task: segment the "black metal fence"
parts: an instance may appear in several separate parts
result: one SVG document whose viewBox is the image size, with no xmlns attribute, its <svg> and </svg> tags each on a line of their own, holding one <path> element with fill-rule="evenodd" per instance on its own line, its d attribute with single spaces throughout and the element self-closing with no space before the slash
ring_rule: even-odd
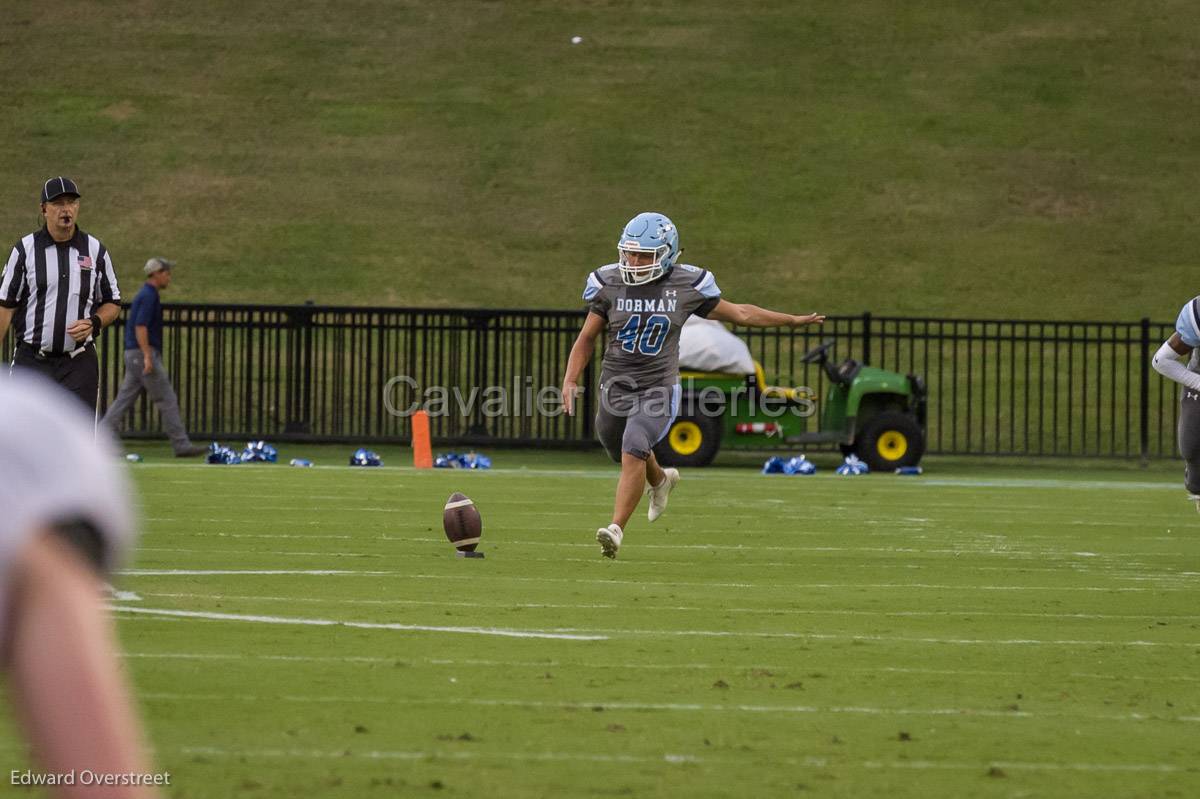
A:
<svg viewBox="0 0 1200 799">
<path fill-rule="evenodd" d="M 807 348 L 829 338 L 838 340 L 837 357 L 853 357 L 876 366 L 924 376 L 929 390 L 927 451 L 946 454 L 1159 457 L 1174 456 L 1178 387 L 1151 370 L 1152 352 L 1173 332 L 1173 323 L 1135 322 L 1087 322 L 1016 320 L 970 320 L 882 317 L 862 316 L 830 318 L 819 332 L 803 328 L 795 333 L 738 329 L 768 373 L 799 375 L 799 381 L 823 392 L 822 375 L 812 367 L 806 372 L 798 360 Z"/>
<path fill-rule="evenodd" d="M 410 420 L 388 412 L 430 398 L 425 389 L 445 387 L 445 414 L 432 417 L 432 435 L 444 443 L 580 446 L 592 444 L 593 397 L 585 394 L 581 413 L 573 417 L 536 413 L 537 391 L 557 386 L 584 313 L 571 311 L 208 305 L 165 305 L 164 359 L 176 385 L 187 426 L 196 438 L 249 438 L 407 442 Z M 821 329 L 736 329 L 772 379 L 824 391 L 824 374 L 800 361 L 804 352 L 826 339 L 836 340 L 835 359 L 853 357 L 876 366 L 923 375 L 929 388 L 928 451 L 954 454 L 1158 457 L 1173 455 L 1177 388 L 1149 370 L 1153 351 L 1173 330 L 1169 323 L 976 320 L 875 317 L 870 314 L 829 318 Z M 100 342 L 102 407 L 114 399 L 121 379 L 121 321 Z M 153 435 L 159 430 L 155 408 L 142 398 L 125 421 L 128 435 Z M 505 387 L 508 405 L 498 417 L 489 415 L 489 388 Z M 584 377 L 594 387 L 594 366 Z"/>
<path fill-rule="evenodd" d="M 578 446 L 592 442 L 592 399 L 585 396 L 582 412 L 574 417 L 536 413 L 537 390 L 557 385 L 583 315 L 571 312 L 341 308 L 308 306 L 164 305 L 164 359 L 176 385 L 185 423 L 195 438 L 264 438 L 336 441 L 408 442 L 410 435 L 410 416 L 393 413 L 421 404 L 446 410 L 430 414 L 433 438 L 456 443 L 535 443 L 550 446 Z M 120 331 L 113 329 L 101 355 L 101 408 L 114 399 L 120 382 Z M 130 413 L 126 435 L 152 434 L 159 430 L 154 406 L 143 397 Z"/>
</svg>

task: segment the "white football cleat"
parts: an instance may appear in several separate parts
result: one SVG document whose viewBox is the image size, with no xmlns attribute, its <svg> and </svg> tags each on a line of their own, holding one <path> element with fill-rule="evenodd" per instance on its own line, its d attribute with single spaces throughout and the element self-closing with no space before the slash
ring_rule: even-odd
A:
<svg viewBox="0 0 1200 799">
<path fill-rule="evenodd" d="M 623 532 L 620 526 L 614 523 L 606 527 L 597 529 L 596 538 L 602 549 L 602 556 L 609 558 L 615 558 L 620 547 L 623 537 Z"/>
<path fill-rule="evenodd" d="M 664 480 L 657 486 L 649 486 L 646 492 L 649 497 L 648 518 L 650 522 L 654 522 L 665 510 L 667 506 L 669 495 L 680 479 L 680 474 L 676 468 L 663 468 Z"/>
<path fill-rule="evenodd" d="M 1200 495 L 1192 494 L 1188 493 L 1188 499 L 1195 502 L 1196 506 L 1198 512 L 1200 512 Z"/>
</svg>

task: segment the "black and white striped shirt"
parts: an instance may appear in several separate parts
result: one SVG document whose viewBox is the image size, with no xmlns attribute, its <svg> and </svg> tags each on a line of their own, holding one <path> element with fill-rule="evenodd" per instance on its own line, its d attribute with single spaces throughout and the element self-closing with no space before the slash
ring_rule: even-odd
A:
<svg viewBox="0 0 1200 799">
<path fill-rule="evenodd" d="M 55 242 L 44 228 L 24 237 L 13 247 L 0 282 L 0 306 L 16 309 L 13 320 L 14 331 L 20 340 L 36 349 L 55 354 L 70 352 L 80 346 L 66 332 L 75 321 L 88 319 L 97 307 L 106 303 L 119 303 L 120 295 L 110 255 L 101 241 L 77 228 L 74 237 L 66 242 Z"/>
</svg>

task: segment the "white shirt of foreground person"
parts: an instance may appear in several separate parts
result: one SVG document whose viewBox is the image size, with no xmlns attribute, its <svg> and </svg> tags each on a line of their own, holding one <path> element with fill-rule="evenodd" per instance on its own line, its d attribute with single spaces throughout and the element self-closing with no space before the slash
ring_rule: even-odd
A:
<svg viewBox="0 0 1200 799">
<path fill-rule="evenodd" d="M 133 528 L 131 502 L 124 467 L 108 437 L 94 432 L 94 420 L 69 403 L 70 396 L 46 380 L 16 375 L 0 381 L 0 641 L 7 639 L 14 562 L 32 539 L 56 525 L 82 522 L 91 526 L 99 540 L 100 569 L 109 572 L 133 541 Z"/>
<path fill-rule="evenodd" d="M 103 606 L 104 575 L 120 564 L 134 541 L 134 513 L 123 462 L 105 433 L 96 434 L 93 420 L 73 397 L 44 379 L 30 376 L 14 376 L 0 380 L 0 666 L 17 723 L 29 741 L 36 770 L 53 797 L 125 798 L 158 796 L 153 787 L 145 784 L 148 771 L 139 725 L 118 659 L 112 622 Z M 18 779 L 15 773 L 0 775 L 0 784 Z"/>
</svg>

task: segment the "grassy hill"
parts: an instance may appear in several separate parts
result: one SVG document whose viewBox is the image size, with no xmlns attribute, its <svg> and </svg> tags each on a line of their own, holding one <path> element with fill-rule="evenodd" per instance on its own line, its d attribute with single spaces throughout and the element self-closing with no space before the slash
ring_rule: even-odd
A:
<svg viewBox="0 0 1200 799">
<path fill-rule="evenodd" d="M 39 181 L 59 172 L 75 176 L 86 193 L 82 223 L 110 245 L 129 291 L 146 256 L 162 253 L 181 261 L 174 300 L 573 307 L 588 269 L 612 259 L 619 228 L 631 214 L 651 207 L 671 214 L 680 227 L 687 260 L 714 268 L 728 297 L 800 310 L 1004 317 L 1168 318 L 1199 289 L 1191 276 L 1200 241 L 1193 194 L 1200 169 L 1200 6 L 1186 2 L 862 3 L 586 2 L 250 2 L 68 2 L 52 9 L 19 1 L 0 27 L 0 136 L 12 146 L 0 163 L 0 233 L 7 242 L 34 227 Z"/>
</svg>

